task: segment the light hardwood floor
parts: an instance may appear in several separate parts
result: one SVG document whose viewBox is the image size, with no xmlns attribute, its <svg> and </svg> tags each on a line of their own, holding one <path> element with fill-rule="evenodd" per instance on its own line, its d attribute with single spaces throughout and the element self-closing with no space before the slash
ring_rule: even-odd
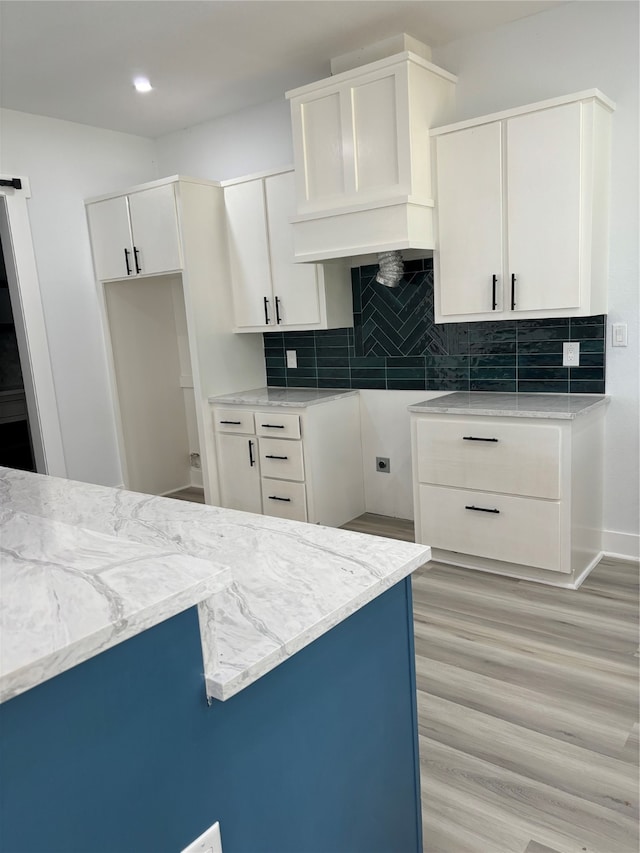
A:
<svg viewBox="0 0 640 853">
<path fill-rule="evenodd" d="M 430 563 L 415 573 L 413 580 L 424 840 L 426 853 L 638 853 L 638 564 L 604 559 L 577 592 Z M 367 515 L 345 526 L 352 530 L 412 540 L 411 523 Z"/>
</svg>

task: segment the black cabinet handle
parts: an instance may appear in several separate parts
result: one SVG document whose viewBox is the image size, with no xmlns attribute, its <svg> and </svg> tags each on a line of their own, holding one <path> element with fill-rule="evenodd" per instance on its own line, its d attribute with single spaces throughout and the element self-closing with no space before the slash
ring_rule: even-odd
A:
<svg viewBox="0 0 640 853">
<path fill-rule="evenodd" d="M 286 460 L 287 460 L 289 456 L 269 455 L 265 455 L 266 460 L 267 459 Z"/>
<path fill-rule="evenodd" d="M 220 424 L 237 425 L 241 425 L 241 421 L 221 420 L 219 422 Z"/>
<path fill-rule="evenodd" d="M 138 255 L 139 254 L 138 250 L 134 245 L 133 249 L 134 253 L 134 260 L 136 269 L 136 273 L 139 274 L 142 272 L 139 262 Z"/>
<path fill-rule="evenodd" d="M 265 324 L 270 324 L 270 320 L 268 310 L 268 306 L 269 300 L 267 296 L 263 297 L 264 308 L 265 318 Z"/>
<path fill-rule="evenodd" d="M 515 295 L 516 279 L 516 275 L 512 273 L 511 280 L 511 310 L 515 310 L 516 304 Z"/>
<path fill-rule="evenodd" d="M 291 498 L 284 498 L 276 496 L 268 496 L 268 499 L 271 500 L 286 502 L 291 502 Z"/>
<path fill-rule="evenodd" d="M 282 321 L 280 314 L 279 305 L 280 307 L 280 300 L 276 295 L 275 300 L 276 322 L 279 325 Z"/>
<path fill-rule="evenodd" d="M 248 440 L 249 457 L 250 463 L 250 467 L 253 467 L 255 464 L 255 460 L 253 454 L 253 442 L 252 440 Z"/>
<path fill-rule="evenodd" d="M 499 440 L 496 438 L 489 438 L 470 436 L 463 436 L 463 440 L 470 441 L 474 441 L 493 442 L 497 443 Z"/>
<path fill-rule="evenodd" d="M 497 307 L 497 275 L 494 274 L 492 277 L 492 310 L 495 311 Z"/>
<path fill-rule="evenodd" d="M 501 512 L 497 509 L 493 508 L 489 508 L 477 507 L 473 505 L 466 505 L 464 509 L 469 510 L 494 514 L 498 514 Z"/>
<path fill-rule="evenodd" d="M 284 429 L 285 425 L 264 424 L 260 424 L 263 428 L 267 428 Z"/>
<path fill-rule="evenodd" d="M 127 274 L 127 275 L 131 275 L 131 270 L 129 260 L 129 250 L 125 248 L 124 251 Z"/>
</svg>

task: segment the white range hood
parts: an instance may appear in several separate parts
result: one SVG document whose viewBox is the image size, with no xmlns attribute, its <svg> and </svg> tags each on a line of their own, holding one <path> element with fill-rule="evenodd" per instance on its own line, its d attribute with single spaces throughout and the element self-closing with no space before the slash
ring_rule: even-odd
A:
<svg viewBox="0 0 640 853">
<path fill-rule="evenodd" d="M 429 62 L 430 48 L 404 35 L 332 62 L 332 70 L 341 69 L 335 76 L 286 93 L 291 103 L 296 177 L 297 212 L 292 221 L 295 260 L 307 263 L 349 257 L 355 264 L 373 261 L 379 252 L 401 249 L 405 258 L 423 255 L 434 248 L 433 215 L 429 129 L 450 120 L 457 77 Z M 408 48 L 352 69 L 348 66 L 355 55 L 358 61 L 397 48 Z"/>
</svg>

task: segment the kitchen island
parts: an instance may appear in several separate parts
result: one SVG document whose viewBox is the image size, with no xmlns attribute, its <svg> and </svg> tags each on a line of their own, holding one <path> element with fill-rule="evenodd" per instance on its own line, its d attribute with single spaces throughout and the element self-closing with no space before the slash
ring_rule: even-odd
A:
<svg viewBox="0 0 640 853">
<path fill-rule="evenodd" d="M 421 845 L 410 573 L 430 558 L 427 547 L 278 519 L 0 469 L 0 507 L 3 601 L 1 662 L 0 847 L 11 851 L 179 852 L 215 821 L 220 821 L 224 851 L 418 851 Z"/>
</svg>

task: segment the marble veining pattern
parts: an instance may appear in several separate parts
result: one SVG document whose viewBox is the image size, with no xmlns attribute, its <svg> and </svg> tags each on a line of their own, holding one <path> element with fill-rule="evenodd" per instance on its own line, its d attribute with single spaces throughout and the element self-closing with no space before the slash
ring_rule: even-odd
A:
<svg viewBox="0 0 640 853">
<path fill-rule="evenodd" d="M 255 406 L 305 407 L 337 399 L 346 396 L 353 396 L 359 392 L 355 390 L 346 390 L 307 388 L 297 388 L 293 387 L 283 388 L 266 387 L 264 388 L 235 392 L 230 394 L 209 398 L 209 403 L 220 404 L 243 404 Z"/>
<path fill-rule="evenodd" d="M 83 535 L 107 536 L 116 553 L 121 544 L 132 561 L 141 545 L 152 561 L 157 553 L 179 561 L 191 558 L 231 570 L 231 582 L 223 591 L 201 597 L 198 607 L 208 694 L 219 699 L 229 698 L 334 626 L 427 561 L 431 555 L 428 547 L 291 521 L 128 492 L 0 468 L 0 518 L 8 521 L 16 514 L 25 514 L 36 520 L 83 529 Z"/>
<path fill-rule="evenodd" d="M 177 553 L 175 548 L 163 549 L 116 537 L 62 521 L 49 519 L 21 511 L 11 511 L 3 500 L 0 510 L 0 583 L 2 595 L 0 614 L 0 701 L 4 701 L 128 638 L 176 614 L 224 588 L 230 581 L 230 572 L 222 565 Z"/>
<path fill-rule="evenodd" d="M 409 406 L 410 412 L 425 413 L 467 414 L 482 416 L 573 419 L 594 409 L 607 404 L 608 398 L 604 395 L 502 393 L 494 392 L 456 392 Z"/>
</svg>

